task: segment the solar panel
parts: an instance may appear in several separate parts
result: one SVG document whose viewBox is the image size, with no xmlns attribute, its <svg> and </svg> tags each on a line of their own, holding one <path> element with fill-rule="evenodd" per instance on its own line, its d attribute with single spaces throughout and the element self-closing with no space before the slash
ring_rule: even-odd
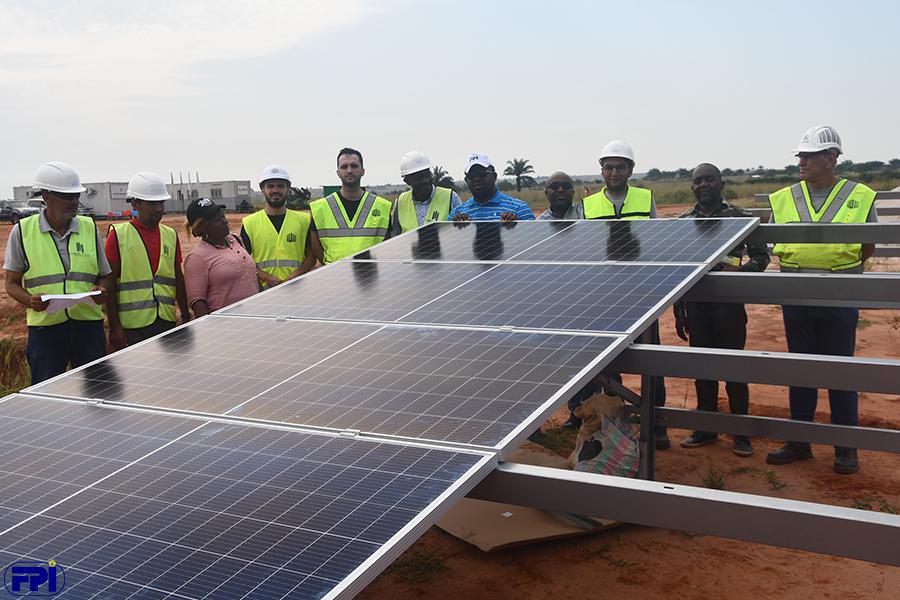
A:
<svg viewBox="0 0 900 600">
<path fill-rule="evenodd" d="M 676 263 L 702 263 L 712 260 L 727 252 L 757 224 L 757 220 L 749 218 L 726 218 L 720 219 L 596 220 L 575 222 L 573 226 L 517 255 L 511 260 L 576 262 L 633 261 Z"/>
<path fill-rule="evenodd" d="M 417 263 L 411 264 L 384 262 L 345 261 L 315 271 L 304 277 L 249 299 L 225 310 L 225 314 L 281 316 L 368 321 L 394 321 L 453 288 L 482 274 L 493 265 L 440 263 Z"/>
<path fill-rule="evenodd" d="M 645 316 L 665 299 L 679 290 L 692 275 L 701 276 L 704 270 L 695 266 L 610 264 L 606 265 L 526 264 L 507 263 L 496 266 L 489 274 L 471 281 L 442 296 L 440 300 L 411 312 L 401 322 L 485 326 L 558 329 L 630 333 L 643 322 Z"/>
<path fill-rule="evenodd" d="M 0 464 L 0 531 L 26 516 L 40 511 L 89 484 L 115 471 L 197 427 L 198 423 L 162 415 L 98 408 L 81 403 L 54 401 L 14 394 L 0 403 Z"/>
<path fill-rule="evenodd" d="M 340 429 L 359 430 L 373 434 L 500 448 L 509 434 L 526 421 L 535 429 L 534 416 L 558 405 L 587 381 L 589 369 L 596 372 L 614 356 L 614 345 L 625 339 L 610 336 L 554 335 L 532 333 L 390 326 L 324 361 L 314 368 L 256 397 L 232 414 L 244 417 Z"/>
<path fill-rule="evenodd" d="M 464 223 L 436 222 L 382 243 L 354 256 L 355 260 L 391 260 L 404 259 L 457 261 L 462 260 L 495 261 L 505 260 L 572 226 L 572 222 L 560 221 L 522 221 L 509 223 L 491 222 L 472 222 Z"/>
<path fill-rule="evenodd" d="M 439 511 L 467 490 L 496 463 L 489 455 L 237 425 L 210 423 L 0 535 L 0 559 L 6 564 L 24 560 L 45 561 L 52 559 L 65 569 L 65 595 L 77 598 L 175 597 L 182 598 L 312 598 L 352 596 L 439 517 Z"/>
<path fill-rule="evenodd" d="M 112 355 L 102 361 L 30 388 L 30 392 L 68 397 L 108 400 L 208 413 L 223 414 L 257 394 L 285 380 L 320 360 L 376 331 L 378 326 L 360 324 L 322 323 L 222 317 L 215 315 Z"/>
</svg>

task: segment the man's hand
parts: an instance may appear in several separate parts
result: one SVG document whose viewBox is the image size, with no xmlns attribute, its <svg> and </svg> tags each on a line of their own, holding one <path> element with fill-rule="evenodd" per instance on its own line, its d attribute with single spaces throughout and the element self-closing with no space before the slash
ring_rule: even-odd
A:
<svg viewBox="0 0 900 600">
<path fill-rule="evenodd" d="M 260 271 L 259 276 L 261 280 L 265 287 L 270 288 L 278 285 L 283 282 L 277 277 L 271 274 L 264 271 Z"/>
<path fill-rule="evenodd" d="M 505 212 L 500 214 L 500 222 L 509 222 L 516 221 L 517 217 L 516 213 L 512 212 Z"/>
<path fill-rule="evenodd" d="M 190 321 L 192 317 L 189 311 L 184 311 L 180 313 L 180 320 L 177 324 L 182 324 L 186 323 Z"/>
<path fill-rule="evenodd" d="M 726 262 L 720 262 L 719 265 L 722 271 L 729 271 L 733 272 L 740 271 L 740 267 L 731 264 Z"/>
<path fill-rule="evenodd" d="M 40 295 L 32 295 L 30 299 L 30 303 L 29 308 L 35 311 L 40 312 L 46 310 L 49 305 L 49 301 L 42 301 Z"/>
<path fill-rule="evenodd" d="M 459 212 L 454 216 L 452 217 L 452 221 L 457 222 L 463 222 L 470 221 L 470 218 L 468 214 L 463 212 Z"/>
<path fill-rule="evenodd" d="M 109 331 L 109 343 L 112 348 L 117 351 L 125 348 L 128 344 L 125 336 L 124 329 L 121 325 L 116 325 L 110 324 Z"/>
<path fill-rule="evenodd" d="M 683 302 L 673 305 L 673 309 L 675 318 L 675 330 L 679 338 L 685 341 L 689 341 L 689 332 L 687 324 L 686 306 Z"/>
<path fill-rule="evenodd" d="M 101 305 L 106 303 L 107 297 L 107 291 L 105 287 L 99 286 L 93 286 L 92 291 L 100 291 L 101 293 L 91 297 L 95 304 Z"/>
</svg>

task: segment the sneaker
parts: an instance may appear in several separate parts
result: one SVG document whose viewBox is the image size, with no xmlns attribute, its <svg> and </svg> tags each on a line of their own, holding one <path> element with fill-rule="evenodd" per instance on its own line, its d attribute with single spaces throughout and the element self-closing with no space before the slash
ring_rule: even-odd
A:
<svg viewBox="0 0 900 600">
<path fill-rule="evenodd" d="M 855 474 L 859 471 L 857 456 L 857 449 L 853 448 L 839 447 L 835 447 L 835 456 L 833 468 L 835 473 L 844 474 Z"/>
<path fill-rule="evenodd" d="M 582 423 L 581 419 L 577 417 L 574 413 L 570 413 L 568 420 L 562 425 L 563 428 L 576 430 L 580 428 Z"/>
<path fill-rule="evenodd" d="M 669 449 L 671 444 L 666 428 L 656 429 L 655 450 L 665 450 Z"/>
<path fill-rule="evenodd" d="M 733 448 L 733 453 L 738 456 L 745 457 L 753 456 L 753 448 L 750 439 L 745 436 L 735 436 Z"/>
<path fill-rule="evenodd" d="M 682 440 L 680 444 L 682 447 L 689 448 L 699 447 L 716 442 L 718 438 L 718 434 L 711 432 L 695 431 L 687 438 Z"/>
<path fill-rule="evenodd" d="M 797 442 L 787 442 L 782 448 L 768 453 L 766 460 L 768 464 L 780 465 L 789 464 L 799 460 L 811 459 L 813 456 L 811 449 L 810 444 Z"/>
</svg>

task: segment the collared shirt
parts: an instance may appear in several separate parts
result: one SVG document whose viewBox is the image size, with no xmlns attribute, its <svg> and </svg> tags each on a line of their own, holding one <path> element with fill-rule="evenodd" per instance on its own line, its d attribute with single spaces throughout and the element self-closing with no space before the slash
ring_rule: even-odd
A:
<svg viewBox="0 0 900 600">
<path fill-rule="evenodd" d="M 436 186 L 432 185 L 432 191 L 430 196 L 424 202 L 420 202 L 416 199 L 414 194 L 412 195 L 413 205 L 415 209 L 419 226 L 424 224 L 428 215 L 428 210 L 430 203 L 433 199 L 436 192 Z M 392 231 L 394 235 L 398 235 L 403 231 L 399 219 L 399 210 L 394 210 L 391 225 Z M 450 199 L 450 210 L 451 212 L 462 204 L 458 195 L 455 191 L 451 190 Z"/>
<path fill-rule="evenodd" d="M 455 215 L 462 213 L 467 214 L 472 221 L 499 221 L 501 214 L 508 212 L 516 214 L 518 220 L 535 220 L 534 214 L 528 205 L 523 201 L 507 195 L 497 189 L 494 196 L 485 203 L 481 203 L 472 198 L 451 211 L 450 216 L 451 220 Z"/>
<path fill-rule="evenodd" d="M 206 302 L 211 312 L 242 300 L 259 292 L 259 285 L 254 261 L 240 243 L 240 238 L 229 234 L 226 248 L 219 248 L 202 240 L 184 260 L 184 277 L 190 306 L 201 300 Z"/>
<path fill-rule="evenodd" d="M 148 256 L 152 273 L 156 273 L 159 263 L 161 244 L 161 236 L 159 227 L 149 228 L 136 218 L 132 218 L 130 222 L 135 228 L 144 243 Z M 119 249 L 115 228 L 110 227 L 105 244 L 105 254 L 111 266 L 121 264 Z M 182 258 L 180 243 L 176 235 L 175 262 L 176 269 L 181 264 Z"/>
<path fill-rule="evenodd" d="M 729 252 L 729 256 L 739 259 L 743 257 L 745 250 L 749 258 L 748 262 L 743 264 L 739 267 L 739 271 L 761 272 L 765 270 L 770 261 L 768 250 L 765 242 L 750 244 L 742 242 Z M 682 214 L 678 218 L 716 218 L 739 217 L 753 217 L 752 213 L 743 208 L 732 205 L 722 199 L 719 205 L 713 213 L 709 215 L 703 214 L 700 210 L 700 205 L 696 204 L 692 209 Z M 711 270 L 721 270 L 721 266 L 717 265 Z"/>
<path fill-rule="evenodd" d="M 585 218 L 583 205 L 579 202 L 572 204 L 563 217 L 558 217 L 552 213 L 552 212 L 549 208 L 538 216 L 537 220 L 582 220 Z"/>
<path fill-rule="evenodd" d="M 4 269 L 14 272 L 21 273 L 27 272 L 29 267 L 22 240 L 20 225 L 17 223 L 12 229 L 7 243 L 4 262 Z M 79 233 L 79 224 L 77 218 L 73 218 L 70 222 L 67 231 L 61 236 L 54 230 L 45 214 L 46 209 L 42 209 L 39 218 L 39 230 L 43 233 L 49 233 L 55 242 L 63 265 L 67 272 L 70 267 L 70 260 L 68 250 L 68 238 L 71 233 Z M 98 273 L 100 277 L 108 275 L 112 271 L 103 250 L 104 246 L 99 231 L 95 226 L 97 245 Z"/>
</svg>

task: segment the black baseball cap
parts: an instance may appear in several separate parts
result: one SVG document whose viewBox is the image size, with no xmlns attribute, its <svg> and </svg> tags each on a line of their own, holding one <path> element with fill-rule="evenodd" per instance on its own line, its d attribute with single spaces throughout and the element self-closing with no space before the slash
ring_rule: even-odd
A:
<svg viewBox="0 0 900 600">
<path fill-rule="evenodd" d="M 186 216 L 189 224 L 192 225 L 199 219 L 210 220 L 218 216 L 220 210 L 226 209 L 225 205 L 212 203 L 214 202 L 207 198 L 200 198 L 192 201 L 186 209 Z"/>
</svg>

